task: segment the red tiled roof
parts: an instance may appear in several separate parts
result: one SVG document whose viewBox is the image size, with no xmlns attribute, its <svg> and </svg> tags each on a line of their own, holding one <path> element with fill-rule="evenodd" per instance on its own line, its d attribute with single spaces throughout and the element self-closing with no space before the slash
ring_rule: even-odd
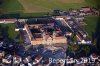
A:
<svg viewBox="0 0 100 66">
<path fill-rule="evenodd" d="M 65 38 L 63 36 L 60 36 L 56 37 L 56 39 L 60 39 Z"/>
<path fill-rule="evenodd" d="M 91 8 L 80 8 L 85 12 L 87 12 L 91 10 Z"/>
<path fill-rule="evenodd" d="M 37 41 L 43 40 L 43 38 L 36 38 Z"/>
<path fill-rule="evenodd" d="M 15 19 L 0 19 L 0 21 L 18 21 Z"/>
</svg>

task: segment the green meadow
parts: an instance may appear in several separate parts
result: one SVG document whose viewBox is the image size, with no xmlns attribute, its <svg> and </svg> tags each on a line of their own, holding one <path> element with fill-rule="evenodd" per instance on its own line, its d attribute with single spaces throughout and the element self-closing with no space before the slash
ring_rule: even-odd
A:
<svg viewBox="0 0 100 66">
<path fill-rule="evenodd" d="M 92 35 L 92 32 L 95 32 L 96 26 L 99 19 L 99 17 L 97 16 L 87 16 L 86 18 L 85 16 L 85 21 L 87 25 L 86 24 L 85 29 L 89 34 L 90 35 Z"/>
<path fill-rule="evenodd" d="M 0 24 L 0 27 L 3 27 L 1 28 L 0 29 L 2 30 L 2 29 L 7 31 L 8 37 L 11 39 L 15 39 L 18 34 L 19 33 L 15 31 L 15 26 L 16 28 L 15 24 Z"/>
<path fill-rule="evenodd" d="M 5 13 L 19 12 L 23 13 L 21 12 L 25 13 L 40 12 L 50 12 L 56 9 L 65 10 L 67 10 L 71 8 L 76 9 L 83 7 L 90 6 L 92 6 L 91 3 L 95 3 L 91 0 L 7 0 L 1 5 L 0 6 L 1 9 L 2 7 L 1 11 L 3 11 Z"/>
</svg>

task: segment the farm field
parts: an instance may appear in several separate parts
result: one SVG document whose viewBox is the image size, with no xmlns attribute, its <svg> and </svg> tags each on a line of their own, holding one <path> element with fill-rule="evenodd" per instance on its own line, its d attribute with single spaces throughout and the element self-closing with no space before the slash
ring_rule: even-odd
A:
<svg viewBox="0 0 100 66">
<path fill-rule="evenodd" d="M 71 0 L 17 0 L 23 5 L 25 12 L 45 12 L 55 10 L 53 9 L 67 10 L 70 8 L 79 8 L 87 4 L 86 3 L 84 0 L 76 0 L 78 1 L 74 0 L 75 1 Z"/>
<path fill-rule="evenodd" d="M 4 12 L 23 12 L 27 13 L 38 12 L 50 12 L 56 9 L 65 10 L 67 10 L 71 8 L 77 9 L 82 7 L 89 6 L 91 5 L 87 4 L 90 2 L 88 1 L 92 2 L 89 0 L 90 1 L 85 0 L 8 0 L 4 2 L 0 7 L 2 7 Z"/>
</svg>

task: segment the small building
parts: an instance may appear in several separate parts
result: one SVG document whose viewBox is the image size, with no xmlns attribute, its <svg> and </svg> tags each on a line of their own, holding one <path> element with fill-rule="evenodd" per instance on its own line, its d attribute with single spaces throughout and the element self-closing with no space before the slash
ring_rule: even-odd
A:
<svg viewBox="0 0 100 66">
<path fill-rule="evenodd" d="M 80 17 L 75 17 L 76 22 L 83 22 L 84 21 L 84 17 L 82 17 L 78 16 Z"/>
<path fill-rule="evenodd" d="M 85 16 L 86 14 L 84 12 L 80 12 L 79 15 L 80 16 Z"/>
<path fill-rule="evenodd" d="M 0 60 L 3 56 L 4 58 L 5 52 L 4 51 L 0 51 Z"/>
<path fill-rule="evenodd" d="M 91 8 L 85 7 L 81 8 L 80 10 L 86 13 L 91 11 Z"/>
<path fill-rule="evenodd" d="M 20 62 L 22 62 L 22 58 L 18 56 L 14 55 L 16 56 L 13 56 L 13 65 L 19 65 Z"/>
<path fill-rule="evenodd" d="M 9 55 L 5 56 L 2 60 L 3 65 L 4 64 L 11 65 L 12 61 L 12 55 Z"/>
<path fill-rule="evenodd" d="M 10 23 L 14 23 L 18 20 L 16 19 L 0 19 L 0 23 L 5 23 L 6 24 Z"/>
<path fill-rule="evenodd" d="M 41 55 L 37 55 L 37 56 L 33 62 L 33 65 L 39 64 L 43 57 Z"/>
<path fill-rule="evenodd" d="M 25 64 L 24 63 L 20 63 L 20 65 L 18 66 L 25 66 Z"/>
<path fill-rule="evenodd" d="M 16 22 L 16 26 L 15 31 L 24 30 L 25 30 L 24 23 L 22 22 Z"/>
<path fill-rule="evenodd" d="M 26 63 L 28 63 L 32 61 L 31 56 L 26 56 L 28 57 L 24 58 L 23 62 Z"/>
</svg>

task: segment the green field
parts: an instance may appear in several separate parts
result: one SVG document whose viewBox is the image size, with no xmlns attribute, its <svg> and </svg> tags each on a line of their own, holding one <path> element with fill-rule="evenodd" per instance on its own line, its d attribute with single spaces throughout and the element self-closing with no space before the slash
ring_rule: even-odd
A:
<svg viewBox="0 0 100 66">
<path fill-rule="evenodd" d="M 89 34 L 90 35 L 92 35 L 92 32 L 95 32 L 97 22 L 98 22 L 99 17 L 97 16 L 87 16 L 85 19 L 85 21 L 87 25 L 86 24 L 85 29 Z"/>
<path fill-rule="evenodd" d="M 18 32 L 15 32 L 15 24 L 0 24 L 1 27 L 3 28 L 7 27 L 8 29 L 8 33 L 7 31 L 8 34 L 10 39 L 15 39 L 18 34 Z"/>
<path fill-rule="evenodd" d="M 99 3 L 100 5 L 99 0 L 85 0 L 88 4 L 90 6 L 97 7 L 98 4 L 99 6 Z"/>
<path fill-rule="evenodd" d="M 91 6 L 92 5 L 88 3 L 90 2 L 91 4 L 91 0 L 6 0 L 0 7 L 1 9 L 2 7 L 2 11 L 7 12 L 5 13 L 9 12 L 13 13 L 11 12 L 23 12 L 27 13 L 38 12 L 50 12 L 56 9 L 65 10 L 67 10 L 71 8 L 77 9 L 83 7 L 87 6 Z"/>
<path fill-rule="evenodd" d="M 25 12 L 44 12 L 51 11 L 55 9 L 66 10 L 70 8 L 79 8 L 86 5 L 86 2 L 83 0 L 18 0 L 23 6 L 25 10 Z"/>
<path fill-rule="evenodd" d="M 21 6 L 21 2 L 20 4 L 18 0 L 7 0 L 5 1 L 4 2 L 1 6 L 0 4 L 1 11 L 6 12 L 4 13 L 13 12 L 22 12 L 24 9 L 22 5 Z"/>
</svg>

